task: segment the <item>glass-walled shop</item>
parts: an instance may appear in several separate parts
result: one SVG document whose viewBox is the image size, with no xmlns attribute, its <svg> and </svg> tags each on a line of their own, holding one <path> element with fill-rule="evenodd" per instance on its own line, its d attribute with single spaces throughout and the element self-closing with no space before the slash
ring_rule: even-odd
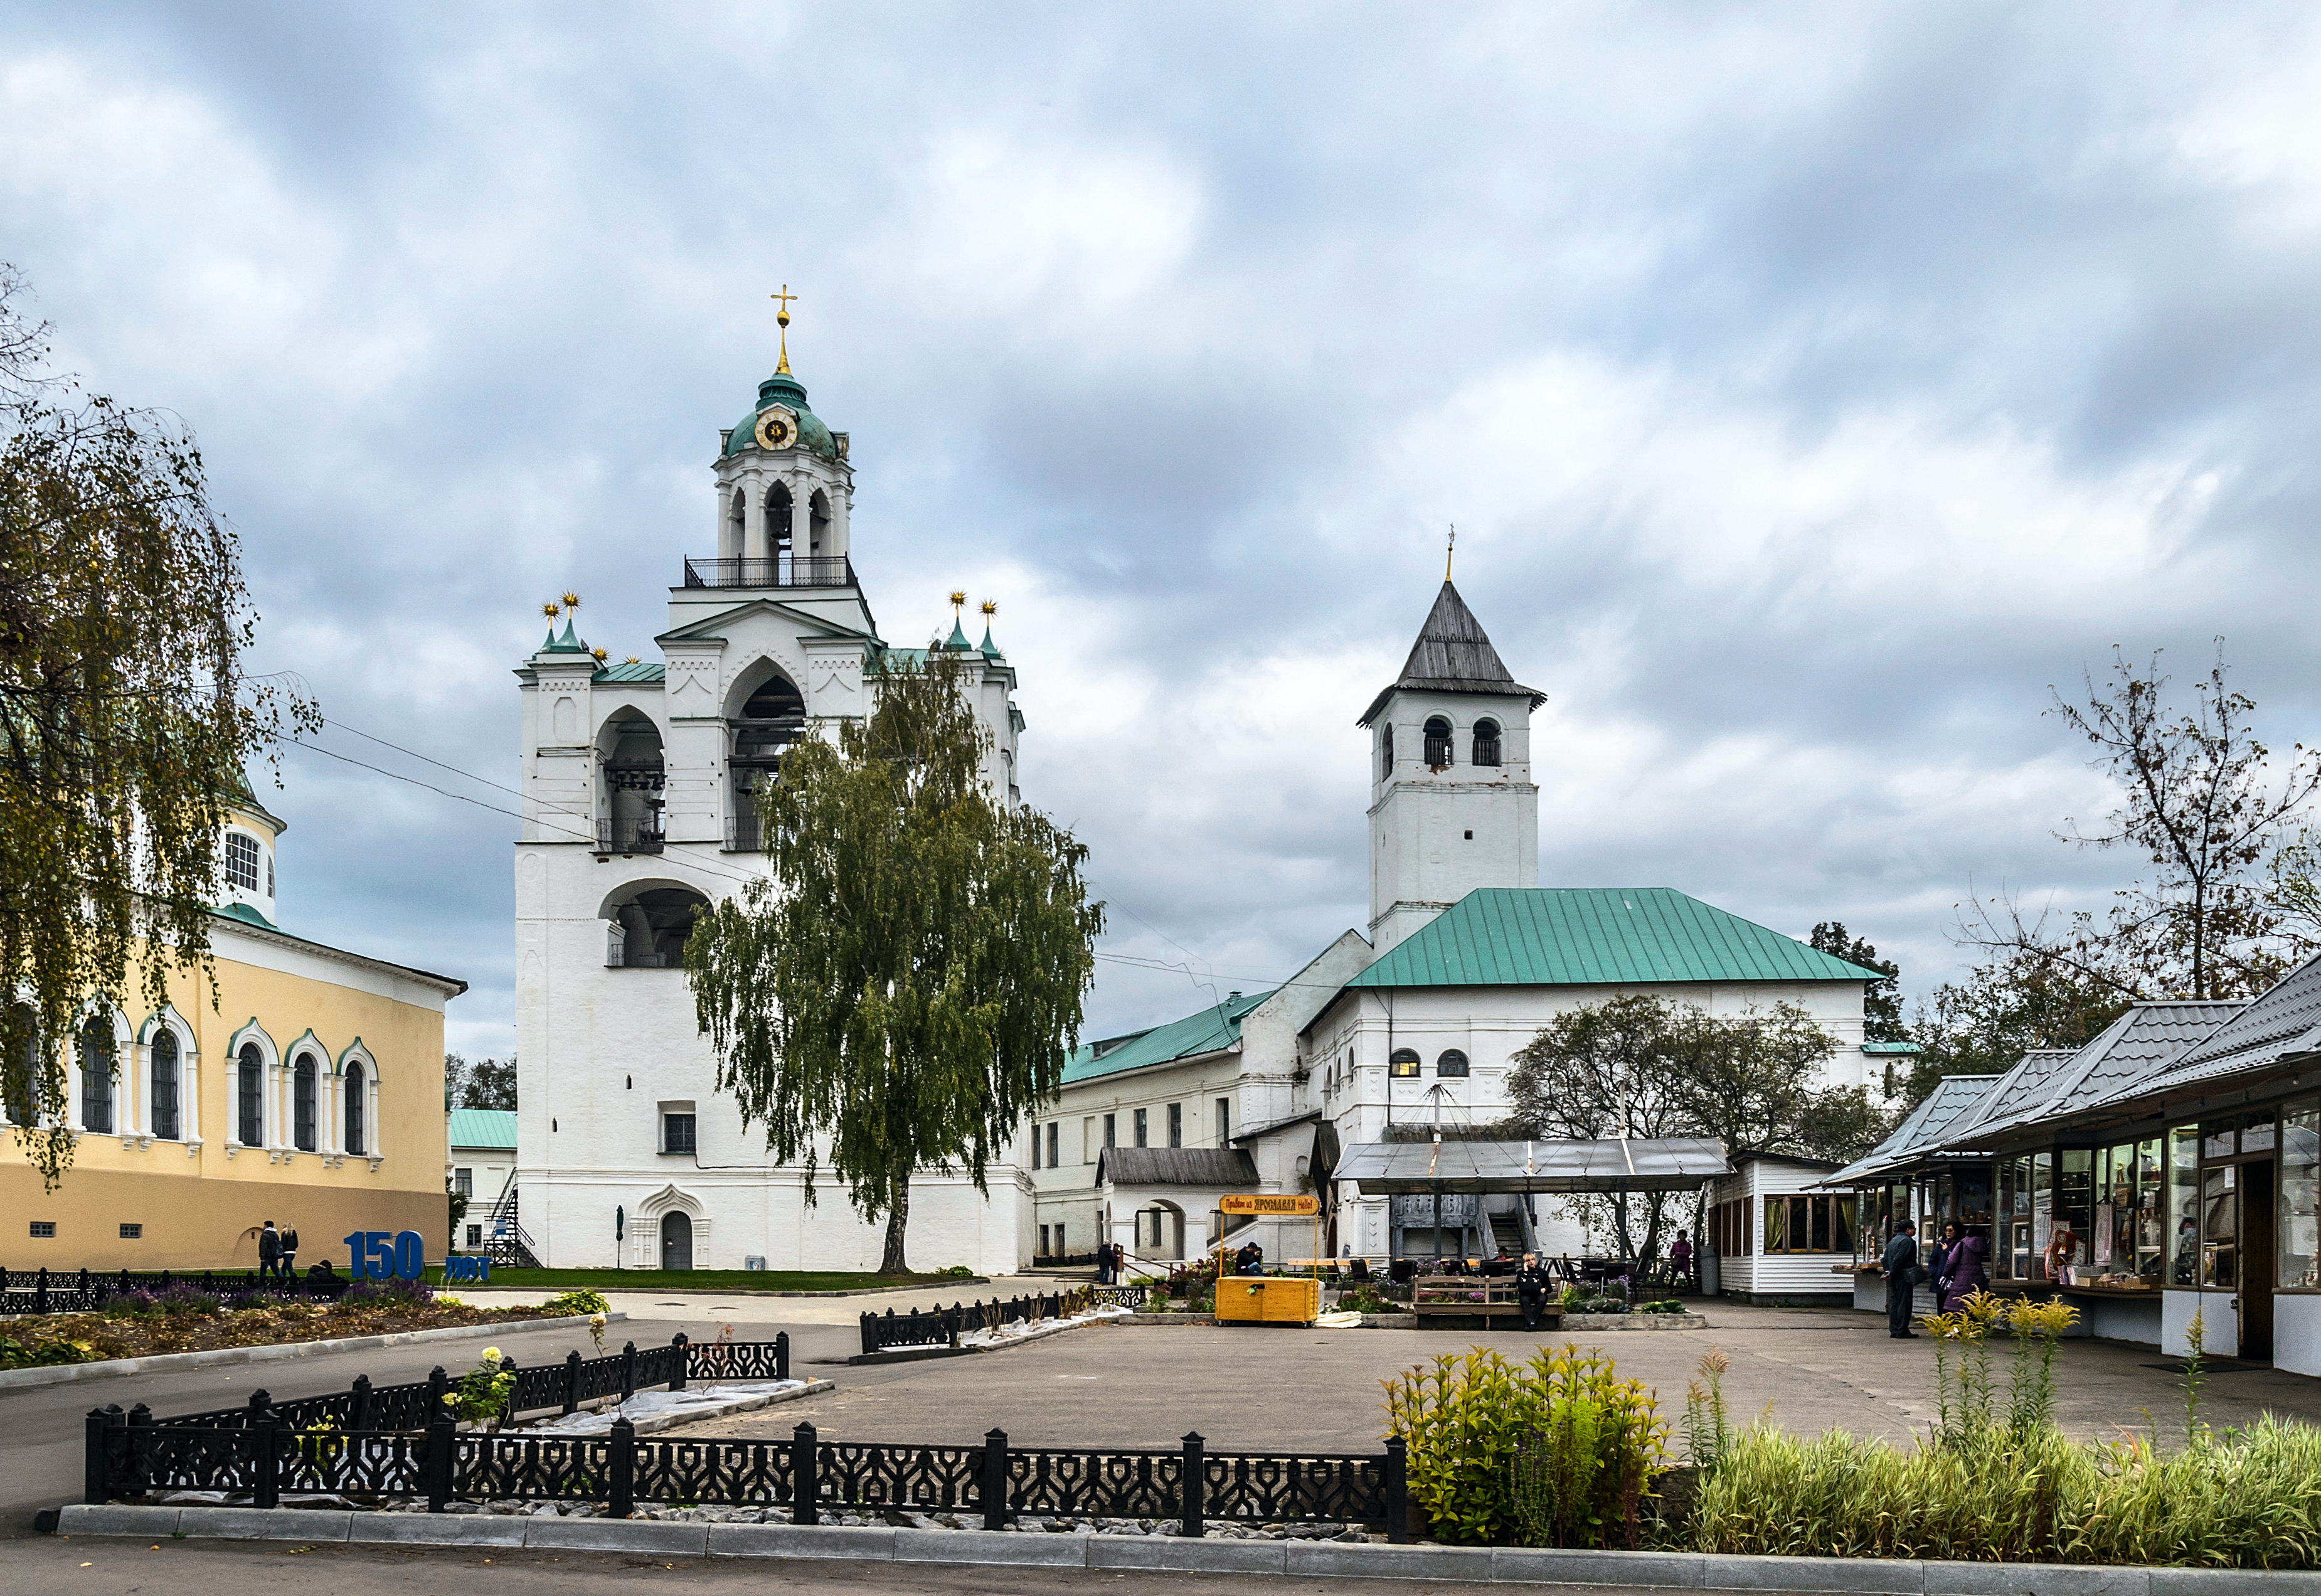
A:
<svg viewBox="0 0 2321 1596">
<path fill-rule="evenodd" d="M 1856 1305 L 1882 1306 L 1882 1290 L 1871 1278 L 1901 1218 L 1916 1220 L 1922 1245 L 1931 1246 L 1951 1224 L 1985 1238 L 1994 1291 L 2053 1290 L 2081 1300 L 2089 1333 L 2176 1348 L 2195 1311 L 2201 1313 L 2208 1349 L 2321 1374 L 2321 1097 L 2306 1097 L 2096 1145 L 2013 1151 L 1989 1160 L 1947 1160 L 1856 1190 L 1855 1262 L 1864 1277 Z M 2182 1293 L 2163 1309 L 2162 1295 Z"/>
</svg>

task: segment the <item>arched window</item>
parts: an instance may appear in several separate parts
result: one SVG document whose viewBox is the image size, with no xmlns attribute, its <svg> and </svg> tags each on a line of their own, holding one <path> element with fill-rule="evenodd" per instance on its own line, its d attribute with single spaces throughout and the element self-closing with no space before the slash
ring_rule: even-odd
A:
<svg viewBox="0 0 2321 1596">
<path fill-rule="evenodd" d="M 776 779 L 782 752 L 804 734 L 806 713 L 802 693 L 787 677 L 776 672 L 752 691 L 739 715 L 728 723 L 733 733 L 728 764 L 733 792 L 730 811 L 728 849 L 751 853 L 760 849 L 760 817 L 753 795 L 759 787 Z"/>
<path fill-rule="evenodd" d="M 608 944 L 607 965 L 633 969 L 681 969 L 685 945 L 698 918 L 709 907 L 707 898 L 696 890 L 677 887 L 654 887 L 642 889 L 609 912 L 618 930 Z"/>
<path fill-rule="evenodd" d="M 1395 733 L 1391 722 L 1380 725 L 1379 745 L 1380 760 L 1379 780 L 1384 781 L 1392 780 L 1395 760 Z"/>
<path fill-rule="evenodd" d="M 228 832 L 224 838 L 224 866 L 227 878 L 232 886 L 255 894 L 259 887 L 259 847 L 255 838 L 240 832 Z"/>
<path fill-rule="evenodd" d="M 365 1072 L 360 1062 L 349 1062 L 345 1073 L 345 1150 L 352 1154 L 366 1155 L 365 1127 Z"/>
<path fill-rule="evenodd" d="M 245 1147 L 264 1145 L 263 1082 L 264 1068 L 263 1054 L 257 1043 L 245 1043 L 237 1054 L 237 1141 Z"/>
<path fill-rule="evenodd" d="M 1434 716 L 1425 721 L 1424 728 L 1424 761 L 1431 770 L 1440 770 L 1449 767 L 1453 762 L 1452 734 L 1449 721 L 1442 716 Z"/>
<path fill-rule="evenodd" d="M 294 1065 L 294 1142 L 299 1151 L 316 1151 L 318 1065 L 313 1054 L 302 1053 Z"/>
<path fill-rule="evenodd" d="M 768 491 L 765 505 L 767 552 L 773 559 L 781 560 L 791 554 L 794 537 L 794 517 L 792 496 L 787 484 L 777 482 Z"/>
<path fill-rule="evenodd" d="M 6 1009 L 6 1045 L 19 1067 L 10 1072 L 5 1106 L 8 1119 L 16 1126 L 30 1126 L 33 1121 L 33 1083 L 38 1081 L 41 1053 L 38 1017 L 30 1004 L 18 1003 Z"/>
<path fill-rule="evenodd" d="M 1478 722 L 1473 732 L 1472 763 L 1479 767 L 1496 767 L 1501 764 L 1501 732 L 1497 722 L 1487 719 Z"/>
<path fill-rule="evenodd" d="M 743 556 L 746 540 L 746 496 L 738 490 L 733 497 L 721 554 L 725 559 L 738 559 Z"/>
<path fill-rule="evenodd" d="M 1391 1053 L 1389 1060 L 1389 1073 L 1391 1078 L 1416 1078 L 1421 1074 L 1422 1061 L 1420 1056 L 1414 1049 L 1399 1048 Z"/>
<path fill-rule="evenodd" d="M 92 1017 L 83 1025 L 80 1040 L 80 1062 L 82 1080 L 82 1128 L 86 1131 L 109 1134 L 114 1130 L 114 1040 L 111 1025 L 102 1017 Z"/>
<path fill-rule="evenodd" d="M 1454 1049 L 1445 1051 L 1439 1055 L 1437 1062 L 1437 1074 L 1439 1078 L 1465 1078 L 1469 1073 L 1469 1061 L 1464 1053 Z"/>
<path fill-rule="evenodd" d="M 830 530 L 832 519 L 831 501 L 824 491 L 817 490 L 810 497 L 808 508 L 809 542 L 808 553 L 815 558 L 833 558 L 830 547 Z"/>
<path fill-rule="evenodd" d="M 164 1025 L 156 1026 L 150 1046 L 150 1117 L 151 1135 L 162 1140 L 180 1139 L 179 1099 L 179 1053 L 175 1033 Z"/>
</svg>

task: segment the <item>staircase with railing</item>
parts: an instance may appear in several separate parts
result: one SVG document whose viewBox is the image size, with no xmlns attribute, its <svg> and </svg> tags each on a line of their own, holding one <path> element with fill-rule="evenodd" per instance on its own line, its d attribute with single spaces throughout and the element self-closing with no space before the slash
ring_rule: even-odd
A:
<svg viewBox="0 0 2321 1596">
<path fill-rule="evenodd" d="M 500 1267 L 537 1269 L 544 1267 L 532 1240 L 519 1221 L 519 1190 L 512 1186 L 490 1208 L 486 1222 L 486 1252 L 493 1264 Z"/>
</svg>

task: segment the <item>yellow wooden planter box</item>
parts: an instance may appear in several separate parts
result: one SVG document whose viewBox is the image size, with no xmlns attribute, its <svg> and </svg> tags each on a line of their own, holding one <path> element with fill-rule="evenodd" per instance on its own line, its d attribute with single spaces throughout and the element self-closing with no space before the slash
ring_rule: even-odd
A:
<svg viewBox="0 0 2321 1596">
<path fill-rule="evenodd" d="M 1252 1277 L 1228 1276 L 1220 1283 L 1215 1297 L 1215 1317 L 1219 1322 L 1311 1324 L 1320 1313 L 1320 1283 L 1312 1278 Z"/>
</svg>

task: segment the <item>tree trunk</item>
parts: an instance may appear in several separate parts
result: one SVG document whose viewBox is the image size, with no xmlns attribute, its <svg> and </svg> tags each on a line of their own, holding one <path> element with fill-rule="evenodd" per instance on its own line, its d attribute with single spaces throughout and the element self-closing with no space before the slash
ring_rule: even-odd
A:
<svg viewBox="0 0 2321 1596">
<path fill-rule="evenodd" d="M 909 1206 L 907 1180 L 898 1184 L 894 1201 L 887 1215 L 880 1273 L 884 1275 L 901 1275 L 909 1273 L 905 1258 L 905 1244 Z"/>
</svg>

